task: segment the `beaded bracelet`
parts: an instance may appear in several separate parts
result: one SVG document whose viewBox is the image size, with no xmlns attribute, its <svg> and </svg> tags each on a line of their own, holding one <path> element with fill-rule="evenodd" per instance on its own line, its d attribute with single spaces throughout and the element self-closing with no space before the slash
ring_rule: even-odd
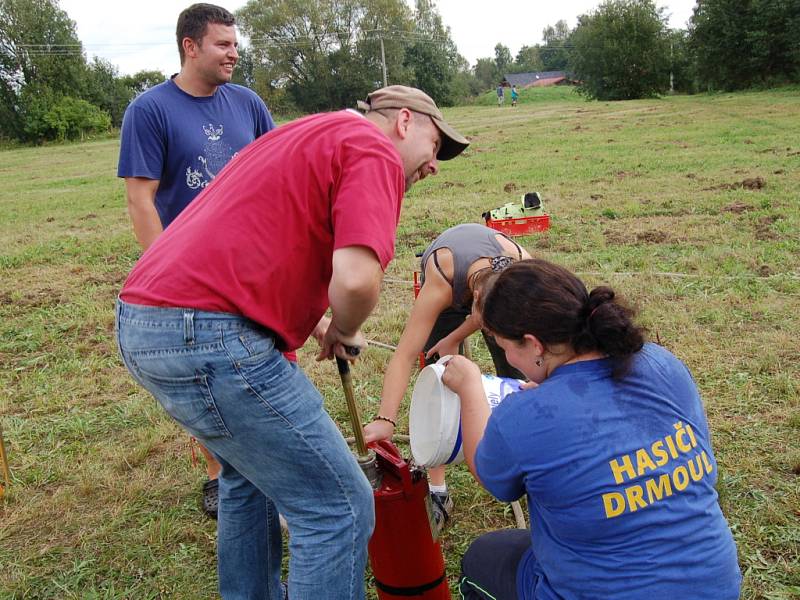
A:
<svg viewBox="0 0 800 600">
<path fill-rule="evenodd" d="M 375 415 L 372 420 L 373 422 L 379 420 L 388 422 L 393 425 L 392 426 L 396 428 L 397 426 L 396 422 L 390 418 L 379 415 Z"/>
</svg>

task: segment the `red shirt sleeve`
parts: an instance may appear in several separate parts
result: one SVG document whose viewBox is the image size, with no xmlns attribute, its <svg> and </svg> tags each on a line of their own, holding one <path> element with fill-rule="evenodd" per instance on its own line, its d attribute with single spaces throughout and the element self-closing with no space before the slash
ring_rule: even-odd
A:
<svg viewBox="0 0 800 600">
<path fill-rule="evenodd" d="M 331 213 L 334 235 L 334 250 L 350 246 L 366 246 L 374 251 L 384 271 L 393 257 L 396 229 L 399 221 L 402 197 L 406 188 L 401 158 L 391 143 L 381 135 L 359 135 L 350 138 L 340 145 L 338 153 L 334 160 L 334 175 L 336 183 L 331 201 Z"/>
</svg>

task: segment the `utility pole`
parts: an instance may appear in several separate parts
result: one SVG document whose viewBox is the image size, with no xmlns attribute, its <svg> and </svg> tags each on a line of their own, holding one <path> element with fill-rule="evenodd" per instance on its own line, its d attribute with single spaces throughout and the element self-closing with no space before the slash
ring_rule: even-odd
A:
<svg viewBox="0 0 800 600">
<path fill-rule="evenodd" d="M 388 86 L 387 77 L 386 64 L 385 57 L 384 42 L 383 37 L 380 38 L 381 52 L 382 65 L 383 77 L 383 81 L 384 87 Z"/>
<path fill-rule="evenodd" d="M 673 66 L 673 41 L 674 40 L 670 39 L 670 93 L 674 95 L 674 87 Z"/>
</svg>

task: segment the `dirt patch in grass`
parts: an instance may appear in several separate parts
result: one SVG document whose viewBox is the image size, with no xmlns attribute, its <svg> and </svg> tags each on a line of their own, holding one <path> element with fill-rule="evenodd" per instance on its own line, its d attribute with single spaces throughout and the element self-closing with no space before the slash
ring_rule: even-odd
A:
<svg viewBox="0 0 800 600">
<path fill-rule="evenodd" d="M 129 272 L 120 270 L 121 271 L 112 271 L 101 273 L 95 273 L 91 274 L 84 279 L 84 283 L 88 285 L 106 285 L 121 286 L 121 285 L 127 277 L 128 273 Z"/>
<path fill-rule="evenodd" d="M 737 201 L 721 209 L 721 212 L 728 212 L 736 214 L 740 214 L 747 211 L 754 210 L 755 208 L 754 206 Z"/>
<path fill-rule="evenodd" d="M 517 190 L 517 187 L 515 183 L 511 182 L 504 184 L 503 190 L 504 192 L 509 193 L 513 192 Z"/>
<path fill-rule="evenodd" d="M 624 232 L 609 230 L 605 230 L 603 234 L 607 245 L 618 246 L 630 244 L 634 239 L 628 234 Z"/>
<path fill-rule="evenodd" d="M 770 227 L 780 218 L 773 215 L 761 216 L 755 226 L 755 238 L 762 241 L 777 240 L 781 237 Z"/>
<path fill-rule="evenodd" d="M 446 181 L 442 183 L 440 187 L 445 189 L 449 189 L 454 187 L 463 188 L 467 186 L 463 183 L 459 182 L 454 182 Z"/>
<path fill-rule="evenodd" d="M 768 265 L 763 264 L 759 266 L 757 273 L 761 277 L 771 277 L 774 273 L 773 269 Z"/>
<path fill-rule="evenodd" d="M 704 191 L 731 190 L 739 189 L 760 190 L 766 187 L 766 180 L 760 176 L 752 178 L 747 178 L 739 182 L 721 184 L 705 188 Z"/>
<path fill-rule="evenodd" d="M 404 247 L 412 249 L 415 253 L 423 251 L 442 231 L 430 229 L 425 229 L 416 231 L 398 232 L 397 239 L 397 247 Z"/>
<path fill-rule="evenodd" d="M 669 236 L 666 232 L 658 230 L 651 230 L 635 234 L 637 241 L 642 243 L 659 244 L 667 242 L 669 240 Z"/>
</svg>

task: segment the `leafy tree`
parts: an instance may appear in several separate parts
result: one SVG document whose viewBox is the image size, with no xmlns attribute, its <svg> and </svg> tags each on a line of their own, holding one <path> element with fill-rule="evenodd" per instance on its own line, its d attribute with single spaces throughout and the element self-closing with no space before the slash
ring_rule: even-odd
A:
<svg viewBox="0 0 800 600">
<path fill-rule="evenodd" d="M 509 48 L 498 42 L 494 49 L 495 55 L 495 64 L 499 77 L 502 78 L 507 73 L 512 62 L 511 54 Z"/>
<path fill-rule="evenodd" d="M 383 77 L 381 43 L 383 41 L 383 53 L 386 63 L 386 73 L 388 84 L 412 84 L 413 74 L 408 67 L 405 52 L 414 28 L 408 7 L 405 2 L 394 0 L 373 0 L 366 3 L 367 9 L 360 23 L 362 32 L 357 51 L 371 66 L 372 71 L 378 74 L 373 87 L 383 86 Z"/>
<path fill-rule="evenodd" d="M 542 32 L 542 37 L 545 43 L 541 46 L 537 46 L 542 63 L 542 71 L 565 71 L 568 67 L 570 52 L 571 36 L 572 32 L 564 20 L 560 20 L 553 26 L 547 26 Z"/>
<path fill-rule="evenodd" d="M 134 97 L 142 93 L 148 89 L 160 83 L 164 82 L 167 78 L 162 72 L 153 70 L 142 70 L 132 75 L 124 76 L 122 79 L 125 85 L 132 93 Z"/>
<path fill-rule="evenodd" d="M 79 95 L 85 70 L 85 60 L 80 42 L 77 37 L 74 23 L 54 0 L 0 0 L 0 135 L 20 139 L 26 137 L 25 126 L 26 102 L 45 98 L 56 99 L 62 96 Z"/>
<path fill-rule="evenodd" d="M 432 0 L 416 0 L 413 34 L 417 39 L 406 48 L 405 64 L 413 74 L 412 84 L 430 95 L 438 104 L 447 106 L 453 104 L 455 97 L 453 86 L 453 80 L 457 73 L 467 69 L 467 63 L 458 53 L 456 46 L 451 37 L 450 28 L 445 26 Z"/>
<path fill-rule="evenodd" d="M 401 0 L 320 0 L 316 2 L 303 2 L 299 0 L 273 0 L 269 2 L 251 0 L 237 14 L 241 29 L 250 38 L 250 48 L 256 68 L 256 89 L 276 92 L 284 88 L 294 106 L 308 112 L 352 106 L 355 99 L 364 97 L 382 81 L 379 33 L 384 33 L 387 69 L 403 71 L 402 39 L 389 39 L 388 32 L 407 31 L 409 25 L 407 11 Z M 274 100 L 267 96 L 266 100 L 275 108 Z"/>
<path fill-rule="evenodd" d="M 689 33 L 685 30 L 672 30 L 669 34 L 670 67 L 672 76 L 673 88 L 675 92 L 691 93 L 697 90 L 695 84 L 696 78 L 696 66 L 694 55 L 690 45 Z"/>
<path fill-rule="evenodd" d="M 704 0 L 695 7 L 690 24 L 691 45 L 697 58 L 697 75 L 704 88 L 733 90 L 776 81 L 800 81 L 800 2 L 788 0 Z"/>
<path fill-rule="evenodd" d="M 456 102 L 467 100 L 480 94 L 486 89 L 477 78 L 466 60 L 462 65 L 454 75 L 451 85 L 451 93 Z"/>
<path fill-rule="evenodd" d="M 25 131 L 27 139 L 38 140 L 50 139 L 60 141 L 82 139 L 92 134 L 107 131 L 111 126 L 111 119 L 107 113 L 85 100 L 67 96 L 63 96 L 56 98 L 38 95 L 26 102 L 26 114 Z"/>
<path fill-rule="evenodd" d="M 234 70 L 231 82 L 237 84 L 242 85 L 251 89 L 255 87 L 256 77 L 256 63 L 252 51 L 245 46 L 238 46 L 238 53 L 239 57 Z"/>
<path fill-rule="evenodd" d="M 538 46 L 523 46 L 516 55 L 512 71 L 521 73 L 530 72 L 537 72 L 543 70 L 543 65 Z"/>
<path fill-rule="evenodd" d="M 495 87 L 502 77 L 502 75 L 498 76 L 497 68 L 494 59 L 486 57 L 478 59 L 474 68 L 474 73 L 481 90 L 487 90 Z"/>
<path fill-rule="evenodd" d="M 134 91 L 126 85 L 125 79 L 119 76 L 117 68 L 109 62 L 96 56 L 93 61 L 88 65 L 82 97 L 110 115 L 112 125 L 116 127 L 121 126 L 125 109 L 134 95 Z"/>
<path fill-rule="evenodd" d="M 574 47 L 571 63 L 576 77 L 582 81 L 581 92 L 591 98 L 606 100 L 634 99 L 654 96 L 667 90 L 669 85 L 669 42 L 663 9 L 657 9 L 654 0 L 606 0 L 592 13 L 580 16 L 578 25 L 571 37 Z"/>
</svg>

